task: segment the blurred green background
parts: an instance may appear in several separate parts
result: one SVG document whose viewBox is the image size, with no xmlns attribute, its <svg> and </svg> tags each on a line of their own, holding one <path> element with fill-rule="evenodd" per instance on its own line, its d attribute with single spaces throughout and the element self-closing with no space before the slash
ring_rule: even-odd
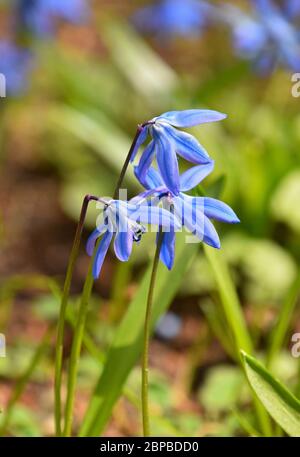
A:
<svg viewBox="0 0 300 457">
<path fill-rule="evenodd" d="M 3 433 L 10 435 L 53 435 L 53 364 L 55 345 L 53 329 L 59 310 L 57 287 L 62 285 L 82 200 L 86 193 L 110 196 L 138 124 L 165 111 L 195 108 L 216 109 L 228 114 L 228 119 L 221 123 L 194 128 L 192 132 L 210 153 L 216 164 L 214 172 L 204 183 L 206 194 L 221 198 L 233 208 L 241 220 L 240 226 L 218 225 L 224 258 L 228 261 L 238 292 L 247 324 L 257 354 L 265 354 L 272 343 L 272 333 L 285 298 L 297 276 L 300 256 L 300 129 L 299 100 L 291 95 L 291 74 L 280 69 L 264 79 L 253 73 L 249 65 L 233 56 L 229 37 L 220 29 L 208 30 L 199 38 L 175 38 L 167 42 L 139 34 L 130 23 L 130 17 L 143 1 L 94 1 L 92 16 L 87 24 L 77 26 L 61 23 L 56 40 L 36 41 L 35 46 L 39 61 L 31 77 L 29 91 L 20 97 L 0 99 L 1 133 L 0 227 L 1 259 L 0 330 L 7 338 L 7 358 L 0 358 L 0 406 L 4 413 L 13 396 L 20 392 L 10 411 Z M 242 436 L 248 433 L 243 419 L 252 420 L 248 388 L 232 354 L 229 331 L 223 318 L 215 280 L 207 259 L 201 250 L 192 261 L 170 306 L 174 322 L 163 321 L 151 344 L 151 399 L 153 433 L 163 435 Z M 153 254 L 153 238 L 149 233 L 128 264 L 118 264 L 112 254 L 107 260 L 100 279 L 96 281 L 87 326 L 87 340 L 81 359 L 75 423 L 78 428 L 85 411 L 89 395 L 98 377 L 117 328 L 138 286 L 140 278 Z M 140 434 L 139 367 L 136 363 L 104 429 L 107 435 L 130 436 Z M 276 351 L 272 367 L 273 372 L 296 393 L 300 394 L 299 359 L 291 357 L 291 335 L 300 331 L 300 309 L 295 307 L 289 317 L 283 345 Z M 83 284 L 89 260 L 82 245 L 72 288 L 74 310 Z M 83 240 L 95 226 L 96 209 L 91 204 Z M 125 181 L 131 196 L 139 188 L 131 169 Z M 72 335 L 72 310 L 66 343 L 66 358 Z M 20 380 L 27 372 L 29 380 L 23 387 Z M 176 327 L 171 337 L 165 337 L 171 325 Z M 3 10 L 1 24 L 5 30 L 6 16 Z"/>
</svg>

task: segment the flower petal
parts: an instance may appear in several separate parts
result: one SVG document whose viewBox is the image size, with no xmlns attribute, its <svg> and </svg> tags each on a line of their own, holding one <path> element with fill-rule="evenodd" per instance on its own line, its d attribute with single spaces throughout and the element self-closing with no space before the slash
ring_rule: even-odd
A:
<svg viewBox="0 0 300 457">
<path fill-rule="evenodd" d="M 102 233 L 107 230 L 107 226 L 104 224 L 102 224 L 94 230 L 89 237 L 86 244 L 86 251 L 89 256 L 92 256 L 93 254 L 94 248 L 97 240 Z"/>
<path fill-rule="evenodd" d="M 181 173 L 180 180 L 180 191 L 182 192 L 190 190 L 199 184 L 204 178 L 210 174 L 214 167 L 214 161 L 212 160 L 207 164 L 203 165 L 199 165 L 191 168 L 182 174 Z"/>
<path fill-rule="evenodd" d="M 213 198 L 204 197 L 204 212 L 206 216 L 213 219 L 224 222 L 229 223 L 239 223 L 240 221 L 235 213 L 228 205 L 221 201 Z"/>
<path fill-rule="evenodd" d="M 174 111 L 167 112 L 154 119 L 157 121 L 163 121 L 176 127 L 186 128 L 195 126 L 200 124 L 218 121 L 222 120 L 227 117 L 226 115 L 217 111 L 212 110 L 198 109 L 190 109 L 192 110 Z"/>
<path fill-rule="evenodd" d="M 148 126 L 144 126 L 140 132 L 134 148 L 131 155 L 130 160 L 131 164 L 133 162 L 136 156 L 141 145 L 146 141 L 148 133 Z"/>
<path fill-rule="evenodd" d="M 95 279 L 99 277 L 104 260 L 110 244 L 111 240 L 112 240 L 113 232 L 109 231 L 106 231 L 101 240 L 98 247 L 97 252 L 95 256 L 93 267 L 93 276 Z"/>
<path fill-rule="evenodd" d="M 157 170 L 152 167 L 150 167 L 148 171 L 143 180 L 140 179 L 140 175 L 138 174 L 137 173 L 137 167 L 135 167 L 134 171 L 137 178 L 146 189 L 158 189 L 165 188 L 165 185 L 161 176 L 158 172 Z"/>
<path fill-rule="evenodd" d="M 120 261 L 127 261 L 131 255 L 133 243 L 133 235 L 132 230 L 128 229 L 126 232 L 122 231 L 117 233 L 115 237 L 114 243 L 114 247 L 115 253 L 117 257 Z"/>
<path fill-rule="evenodd" d="M 168 137 L 165 133 L 165 129 L 155 127 L 153 130 L 153 135 L 156 143 L 157 149 L 157 164 L 163 180 L 165 183 L 167 188 L 175 195 L 179 195 L 179 171 L 177 158 L 175 150 L 173 146 L 172 142 L 169 141 Z"/>
<path fill-rule="evenodd" d="M 189 134 L 188 133 L 177 130 L 171 126 L 166 125 L 162 128 L 164 128 L 165 134 L 169 136 L 170 140 L 171 138 L 176 152 L 185 159 L 190 162 L 198 164 L 206 164 L 210 162 L 209 156 L 207 152 L 204 148 L 196 139 L 196 138 Z"/>
<path fill-rule="evenodd" d="M 165 232 L 164 231 L 162 244 L 160 254 L 160 260 L 164 263 L 166 267 L 170 270 L 172 269 L 174 263 L 175 253 L 175 238 L 176 236 L 174 230 L 171 229 L 169 232 Z"/>
<path fill-rule="evenodd" d="M 143 185 L 146 181 L 146 175 L 154 158 L 155 152 L 155 142 L 152 140 L 145 149 L 143 153 L 139 162 L 138 166 L 135 167 L 135 174 L 138 179 Z"/>
<path fill-rule="evenodd" d="M 183 208 L 184 212 L 184 225 L 199 239 L 207 244 L 216 248 L 220 248 L 220 242 L 219 237 L 213 225 L 205 215 L 204 212 L 204 202 L 200 198 L 194 197 L 184 198 L 184 204 Z"/>
<path fill-rule="evenodd" d="M 180 229 L 181 225 L 175 216 L 170 212 L 164 209 L 157 206 L 153 206 L 149 200 L 148 204 L 134 205 L 128 205 L 128 212 L 130 219 L 131 219 L 139 223 L 143 223 L 152 225 L 156 225 L 164 227 L 165 229 L 172 228 Z"/>
</svg>

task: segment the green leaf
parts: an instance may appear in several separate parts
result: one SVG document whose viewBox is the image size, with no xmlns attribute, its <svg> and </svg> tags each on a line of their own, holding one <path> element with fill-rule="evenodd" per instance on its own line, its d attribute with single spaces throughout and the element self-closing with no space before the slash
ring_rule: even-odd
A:
<svg viewBox="0 0 300 457">
<path fill-rule="evenodd" d="M 142 341 L 145 312 L 145 302 L 148 290 L 151 271 L 151 265 L 146 273 L 134 298 L 117 331 L 107 357 L 107 361 L 97 384 L 89 406 L 80 432 L 80 436 L 97 436 L 102 432 L 110 417 L 113 408 L 121 393 L 128 376 L 140 355 L 142 347 Z M 200 244 L 184 244 L 184 237 L 178 236 L 176 247 L 176 262 L 170 273 L 161 263 L 159 267 L 154 296 L 152 319 L 152 327 L 160 316 L 168 307 L 175 295 L 180 285 L 183 276 Z"/>
<path fill-rule="evenodd" d="M 247 377 L 251 386 L 266 409 L 277 423 L 291 436 L 300 436 L 300 403 L 298 399 L 268 371 L 254 358 L 243 351 L 241 351 Z"/>
<path fill-rule="evenodd" d="M 279 314 L 278 319 L 271 334 L 269 347 L 267 359 L 267 366 L 270 366 L 278 353 L 279 353 L 287 336 L 288 330 L 299 295 L 300 287 L 300 271 L 297 277 L 293 283 L 287 295 Z"/>
<path fill-rule="evenodd" d="M 252 347 L 251 340 L 247 328 L 237 293 L 235 287 L 231 278 L 229 270 L 221 252 L 204 244 L 204 249 L 205 253 L 213 272 L 220 296 L 224 312 L 229 325 L 235 340 L 237 349 L 244 349 L 251 353 Z"/>
</svg>

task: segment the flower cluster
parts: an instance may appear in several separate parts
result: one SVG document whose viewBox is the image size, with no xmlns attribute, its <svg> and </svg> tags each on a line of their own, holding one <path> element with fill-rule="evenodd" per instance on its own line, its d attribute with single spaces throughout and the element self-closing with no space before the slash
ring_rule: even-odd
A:
<svg viewBox="0 0 300 457">
<path fill-rule="evenodd" d="M 85 19 L 88 14 L 88 10 L 86 0 L 16 0 L 11 7 L 11 38 L 0 42 L 1 61 L 0 62 L 0 71 L 6 78 L 6 84 L 7 92 L 11 95 L 18 95 L 26 88 L 28 75 L 34 64 L 34 54 L 32 50 L 32 42 L 34 38 L 47 37 L 53 36 L 56 27 L 57 21 L 61 19 L 71 22 L 77 23 Z"/>
<path fill-rule="evenodd" d="M 272 71 L 276 66 L 280 65 L 292 71 L 300 71 L 300 36 L 297 22 L 300 14 L 300 0 L 249 0 L 251 8 L 249 12 L 243 11 L 233 3 L 227 2 L 217 4 L 213 2 L 200 0 L 159 0 L 154 4 L 143 8 L 136 13 L 133 19 L 140 31 L 155 33 L 158 37 L 171 38 L 175 36 L 193 37 L 201 35 L 204 27 L 212 24 L 217 25 L 223 24 L 229 27 L 232 33 L 234 48 L 238 56 L 253 61 L 255 69 L 262 74 Z"/>
<path fill-rule="evenodd" d="M 160 259 L 170 270 L 174 262 L 176 233 L 184 228 L 200 240 L 216 248 L 220 248 L 220 241 L 217 233 L 210 219 L 231 223 L 238 223 L 239 219 L 229 206 L 218 200 L 206 197 L 194 197 L 185 193 L 196 187 L 213 169 L 214 162 L 202 146 L 194 137 L 187 133 L 176 129 L 175 127 L 189 127 L 208 122 L 218 121 L 225 118 L 224 114 L 209 110 L 186 110 L 168 112 L 152 119 L 142 125 L 131 158 L 133 162 L 141 145 L 146 142 L 149 134 L 151 139 L 144 149 L 138 164 L 134 166 L 135 175 L 146 190 L 127 202 L 118 200 L 105 201 L 101 200 L 102 210 L 101 220 L 97 222 L 97 227 L 91 235 L 87 244 L 87 252 L 92 255 L 97 239 L 102 236 L 95 253 L 93 274 L 95 278 L 99 276 L 104 259 L 113 236 L 115 236 L 114 249 L 119 260 L 127 261 L 132 250 L 133 242 L 139 242 L 146 229 L 142 224 L 154 225 L 161 228 L 163 238 L 160 253 Z M 195 165 L 180 175 L 177 154 Z M 157 168 L 152 165 L 156 160 Z"/>
</svg>

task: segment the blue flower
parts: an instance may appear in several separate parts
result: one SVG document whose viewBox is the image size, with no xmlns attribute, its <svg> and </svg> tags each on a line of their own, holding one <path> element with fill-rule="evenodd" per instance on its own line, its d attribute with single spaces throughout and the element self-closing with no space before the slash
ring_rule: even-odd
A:
<svg viewBox="0 0 300 457">
<path fill-rule="evenodd" d="M 142 204 L 141 198 L 135 199 L 128 202 L 117 200 L 110 200 L 106 201 L 99 199 L 101 205 L 103 210 L 100 218 L 97 222 L 97 227 L 89 237 L 86 248 L 89 255 L 93 254 L 95 244 L 98 238 L 102 236 L 95 256 L 93 268 L 93 274 L 94 278 L 98 278 L 108 249 L 113 237 L 114 237 L 114 250 L 117 257 L 120 261 L 127 261 L 132 253 L 133 242 L 139 242 L 143 234 L 146 230 L 142 223 L 156 225 L 170 229 L 179 228 L 180 224 L 177 222 L 172 214 L 162 208 Z"/>
<path fill-rule="evenodd" d="M 1 57 L 0 64 L 0 72 L 5 76 L 6 90 L 7 94 L 12 95 L 18 95 L 26 89 L 27 85 L 27 77 L 33 65 L 33 58 L 31 53 L 27 49 L 19 47 L 13 43 L 8 41 L 0 41 L 0 53 Z"/>
<path fill-rule="evenodd" d="M 159 202 L 163 202 L 164 208 L 168 208 L 171 213 L 180 221 L 181 226 L 185 226 L 192 234 L 205 243 L 215 248 L 220 248 L 220 242 L 219 237 L 210 219 L 234 224 L 240 222 L 233 210 L 226 204 L 219 200 L 208 197 L 194 197 L 183 193 L 190 190 L 199 184 L 213 169 L 214 164 L 212 161 L 204 165 L 199 165 L 191 168 L 185 172 L 180 177 L 180 193 L 174 195 L 166 185 L 158 172 L 152 166 L 148 171 L 141 184 L 148 190 L 140 194 L 139 198 L 147 198 L 153 195 L 158 197 Z M 161 261 L 165 264 L 168 269 L 172 268 L 174 262 L 175 250 L 176 227 L 171 227 L 169 231 L 165 232 L 164 234 L 160 256 Z M 137 167 L 135 167 L 136 176 L 140 179 L 137 171 Z"/>
<path fill-rule="evenodd" d="M 300 4 L 299 0 L 286 0 L 285 3 L 284 8 L 286 13 L 288 17 L 293 18 L 298 16 L 299 14 L 300 16 Z"/>
<path fill-rule="evenodd" d="M 213 7 L 208 2 L 200 0 L 161 0 L 154 5 L 148 6 L 138 11 L 134 16 L 134 21 L 138 28 L 144 32 L 157 34 L 160 37 L 170 37 L 177 35 L 185 37 L 194 36 L 199 36 L 202 32 L 204 27 L 208 22 L 213 11 Z"/>
<path fill-rule="evenodd" d="M 153 160 L 156 157 L 158 167 L 163 180 L 170 191 L 175 195 L 179 195 L 179 172 L 177 154 L 190 162 L 197 164 L 207 164 L 211 162 L 209 155 L 200 143 L 191 135 L 185 132 L 177 130 L 175 127 L 187 128 L 204 123 L 218 121 L 224 119 L 227 115 L 211 110 L 196 110 L 173 111 L 165 113 L 149 121 L 142 126 L 140 135 L 131 159 L 133 161 L 140 146 L 146 141 L 148 134 L 153 138 L 143 152 L 138 166 L 135 172 L 142 183 Z"/>
<path fill-rule="evenodd" d="M 72 22 L 77 23 L 81 21 L 87 16 L 87 6 L 85 0 L 18 0 L 16 5 L 17 25 L 22 29 L 39 36 L 50 35 L 53 33 L 56 19 L 61 19 Z"/>
<path fill-rule="evenodd" d="M 262 73 L 267 73 L 274 69 L 278 64 L 284 65 L 293 71 L 300 71 L 300 36 L 298 31 L 292 20 L 296 13 L 296 8 L 290 3 L 281 8 L 271 0 L 252 0 L 254 9 L 254 13 L 251 17 L 237 8 L 228 5 L 224 6 L 224 12 L 226 19 L 232 26 L 235 46 L 239 55 L 245 58 L 253 60 L 257 70 Z"/>
</svg>

